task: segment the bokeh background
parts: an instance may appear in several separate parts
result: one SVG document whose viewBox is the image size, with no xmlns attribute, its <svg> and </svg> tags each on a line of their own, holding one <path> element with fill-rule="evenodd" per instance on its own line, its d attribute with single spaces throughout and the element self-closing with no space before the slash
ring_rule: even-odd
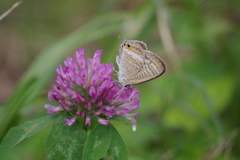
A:
<svg viewBox="0 0 240 160">
<path fill-rule="evenodd" d="M 54 83 L 55 74 L 55 68 L 60 65 L 67 56 L 73 56 L 77 49 L 84 47 L 87 57 L 91 57 L 97 49 L 104 49 L 102 56 L 102 63 L 113 63 L 118 71 L 115 60 L 121 40 L 117 37 L 144 41 L 148 46 L 149 50 L 159 55 L 165 62 L 167 66 L 167 72 L 161 77 L 143 84 L 135 85 L 139 88 L 141 95 L 141 107 L 137 110 L 142 113 L 136 117 L 138 124 L 136 132 L 132 132 L 131 126 L 118 122 L 113 123 L 122 136 L 128 148 L 130 160 L 205 160 L 209 159 L 228 160 L 240 160 L 240 139 L 239 135 L 240 117 L 240 76 L 239 72 L 240 66 L 240 0 L 116 0 L 112 1 L 102 0 L 73 0 L 69 1 L 57 0 L 25 0 L 0 22 L 0 139 L 2 139 L 9 128 L 19 125 L 29 120 L 46 115 L 44 104 L 49 102 L 47 98 L 47 92 Z M 46 159 L 44 143 L 51 126 L 23 142 L 13 152 L 12 159 L 27 160 L 42 160 Z M 11 0 L 0 0 L 0 15 L 10 8 L 17 1 Z"/>
</svg>

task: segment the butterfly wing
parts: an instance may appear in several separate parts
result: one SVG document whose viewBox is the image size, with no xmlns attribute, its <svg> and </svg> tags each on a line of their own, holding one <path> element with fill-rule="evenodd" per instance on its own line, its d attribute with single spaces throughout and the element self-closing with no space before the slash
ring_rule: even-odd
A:
<svg viewBox="0 0 240 160">
<path fill-rule="evenodd" d="M 122 50 L 120 57 L 117 58 L 117 62 L 119 67 L 119 70 L 121 70 L 122 76 L 124 79 L 130 79 L 134 77 L 141 69 L 141 68 L 143 65 L 144 64 L 145 54 L 143 54 L 144 50 L 143 49 L 139 47 L 135 47 L 134 44 L 131 44 L 131 49 L 127 49 L 126 47 L 123 47 Z"/>
<path fill-rule="evenodd" d="M 136 40 L 132 40 L 132 42 L 138 44 L 140 46 L 142 46 L 140 47 L 144 50 L 148 50 L 147 46 L 144 42 Z"/>
<path fill-rule="evenodd" d="M 165 72 L 166 68 L 165 64 L 162 59 L 155 54 L 149 51 L 147 51 L 145 50 L 144 52 L 146 56 L 145 57 L 143 66 L 141 66 L 141 69 L 134 75 L 130 78 L 123 77 L 126 78 L 123 80 L 125 84 L 137 84 L 145 82 L 156 78 L 160 76 Z"/>
</svg>

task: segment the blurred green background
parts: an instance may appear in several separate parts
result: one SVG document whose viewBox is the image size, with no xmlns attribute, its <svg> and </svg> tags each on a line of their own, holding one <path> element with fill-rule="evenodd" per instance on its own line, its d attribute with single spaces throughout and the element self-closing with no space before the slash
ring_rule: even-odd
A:
<svg viewBox="0 0 240 160">
<path fill-rule="evenodd" d="M 239 72 L 240 66 L 240 0 L 234 0 L 130 0 L 116 0 L 112 1 L 100 0 L 73 0 L 69 1 L 57 0 L 25 0 L 14 10 L 0 22 L 0 139 L 2 139 L 9 128 L 19 125 L 29 120 L 46 115 L 44 104 L 49 102 L 47 98 L 47 92 L 54 83 L 55 74 L 55 68 L 60 65 L 67 56 L 73 56 L 77 49 L 84 47 L 86 56 L 91 58 L 96 50 L 103 49 L 102 63 L 114 63 L 117 70 L 115 58 L 118 53 L 118 48 L 122 40 L 117 37 L 144 41 L 148 46 L 149 50 L 159 55 L 166 62 L 167 70 L 163 76 L 152 81 L 137 85 L 141 94 L 141 107 L 137 110 L 142 113 L 136 117 L 138 123 L 136 132 L 131 131 L 131 126 L 118 122 L 113 123 L 123 137 L 129 151 L 129 160 L 188 160 L 192 159 L 203 160 L 207 159 L 230 160 L 240 160 L 240 139 L 239 135 L 240 117 L 240 76 Z M 42 160 L 47 158 L 44 149 L 44 142 L 50 128 L 50 126 L 33 137 L 20 144 L 13 152 L 11 159 L 28 160 Z M 17 1 L 9 0 L 0 0 L 0 16 Z"/>
</svg>

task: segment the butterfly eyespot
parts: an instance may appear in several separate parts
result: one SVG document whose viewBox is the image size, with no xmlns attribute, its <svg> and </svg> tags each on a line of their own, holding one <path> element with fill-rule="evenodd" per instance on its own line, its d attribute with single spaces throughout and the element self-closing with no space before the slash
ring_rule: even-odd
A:
<svg viewBox="0 0 240 160">
<path fill-rule="evenodd" d="M 131 49 L 131 45 L 128 43 L 126 47 L 129 51 Z"/>
</svg>

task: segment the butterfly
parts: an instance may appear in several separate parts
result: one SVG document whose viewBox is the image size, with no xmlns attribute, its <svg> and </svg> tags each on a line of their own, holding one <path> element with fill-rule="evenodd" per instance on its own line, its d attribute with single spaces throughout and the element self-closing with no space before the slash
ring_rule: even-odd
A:
<svg viewBox="0 0 240 160">
<path fill-rule="evenodd" d="M 136 40 L 123 40 L 123 43 L 120 45 L 119 50 L 119 54 L 116 58 L 116 61 L 119 69 L 118 74 L 118 80 L 122 85 L 123 86 L 127 88 L 129 85 L 133 84 L 137 84 L 152 80 L 162 75 L 166 70 L 166 66 L 163 60 L 158 56 L 152 52 L 148 50 L 147 46 L 144 42 Z"/>
</svg>

